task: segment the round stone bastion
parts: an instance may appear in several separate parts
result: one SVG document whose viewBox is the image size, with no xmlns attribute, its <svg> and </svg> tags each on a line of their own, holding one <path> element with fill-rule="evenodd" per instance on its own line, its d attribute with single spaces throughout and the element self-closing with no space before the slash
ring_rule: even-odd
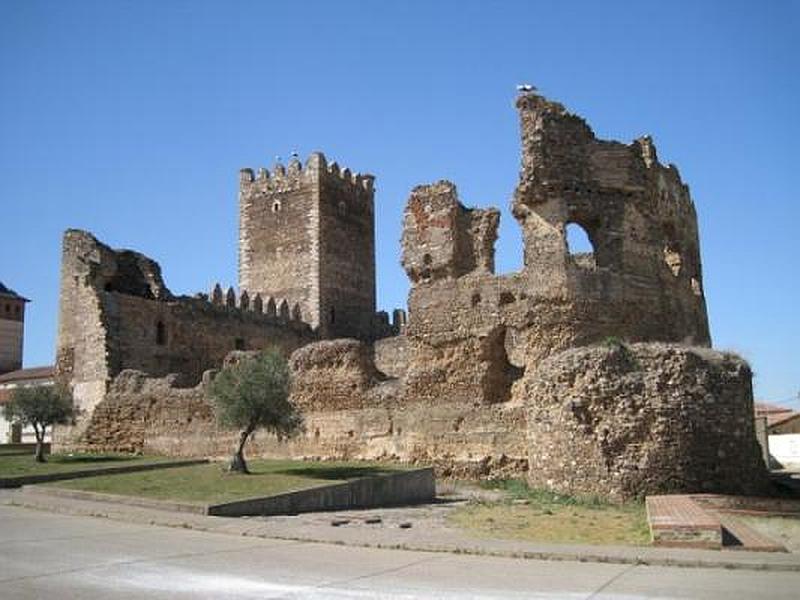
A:
<svg viewBox="0 0 800 600">
<path fill-rule="evenodd" d="M 762 494 L 768 487 L 768 477 L 755 437 L 751 372 L 747 363 L 734 354 L 703 348 L 671 344 L 641 343 L 628 345 L 612 340 L 605 344 L 570 349 L 547 358 L 525 376 L 524 391 L 526 406 L 530 485 L 564 493 L 603 496 L 617 501 L 657 493 L 705 493 Z"/>
</svg>

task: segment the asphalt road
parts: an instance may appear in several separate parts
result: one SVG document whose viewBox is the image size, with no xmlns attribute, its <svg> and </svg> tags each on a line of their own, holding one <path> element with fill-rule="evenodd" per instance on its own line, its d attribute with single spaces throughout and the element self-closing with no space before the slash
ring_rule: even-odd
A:
<svg viewBox="0 0 800 600">
<path fill-rule="evenodd" d="M 0 599 L 17 599 L 196 598 L 231 599 L 256 598 L 350 599 L 381 598 L 402 600 L 433 598 L 515 599 L 520 598 L 574 599 L 701 598 L 800 598 L 800 573 L 712 569 L 694 569 L 526 560 L 433 553 L 367 549 L 321 544 L 259 539 L 152 526 L 141 526 L 101 519 L 59 515 L 10 506 L 0 506 Z"/>
</svg>

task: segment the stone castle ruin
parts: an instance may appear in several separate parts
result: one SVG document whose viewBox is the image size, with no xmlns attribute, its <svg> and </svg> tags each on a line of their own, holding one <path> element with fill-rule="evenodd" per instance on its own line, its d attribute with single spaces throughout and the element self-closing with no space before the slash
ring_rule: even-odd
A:
<svg viewBox="0 0 800 600">
<path fill-rule="evenodd" d="M 240 173 L 239 293 L 216 286 L 210 296 L 176 297 L 167 290 L 156 262 L 135 252 L 111 250 L 86 232 L 69 230 L 64 238 L 57 368 L 69 384 L 84 415 L 75 427 L 60 429 L 56 442 L 64 447 L 209 455 L 226 455 L 234 435 L 215 426 L 205 388 L 229 352 L 277 346 L 289 357 L 293 376 L 292 400 L 306 413 L 306 432 L 288 441 L 256 436 L 254 451 L 272 456 L 356 459 L 390 459 L 434 464 L 442 476 L 506 476 L 526 473 L 531 483 L 567 492 L 594 493 L 620 498 L 670 491 L 758 492 L 767 484 L 754 432 L 750 367 L 738 357 L 710 349 L 696 216 L 689 192 L 674 166 L 659 163 L 653 143 L 647 136 L 627 144 L 597 139 L 585 121 L 532 91 L 517 98 L 522 134 L 522 167 L 511 209 L 523 232 L 524 263 L 520 273 L 494 275 L 494 250 L 500 211 L 464 207 L 452 182 L 442 181 L 413 189 L 404 214 L 402 263 L 411 282 L 407 313 L 394 311 L 393 319 L 375 311 L 374 178 L 342 169 L 317 152 L 306 163 Z M 571 254 L 565 234 L 570 223 L 583 227 L 594 249 L 591 253 Z"/>
</svg>

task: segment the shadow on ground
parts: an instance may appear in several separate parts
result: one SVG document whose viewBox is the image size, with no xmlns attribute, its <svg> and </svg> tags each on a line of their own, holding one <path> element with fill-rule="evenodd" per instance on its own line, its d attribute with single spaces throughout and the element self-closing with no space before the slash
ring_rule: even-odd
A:
<svg viewBox="0 0 800 600">
<path fill-rule="evenodd" d="M 341 481 L 373 476 L 381 476 L 396 473 L 396 469 L 385 468 L 376 466 L 333 466 L 329 467 L 289 468 L 273 472 L 276 474 L 337 481 Z"/>
</svg>

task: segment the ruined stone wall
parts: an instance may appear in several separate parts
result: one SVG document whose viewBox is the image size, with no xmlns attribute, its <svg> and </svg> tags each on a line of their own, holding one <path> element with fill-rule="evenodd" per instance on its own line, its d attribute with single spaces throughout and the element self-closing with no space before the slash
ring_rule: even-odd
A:
<svg viewBox="0 0 800 600">
<path fill-rule="evenodd" d="M 152 444 L 154 439 L 159 438 L 157 445 L 159 453 L 180 455 L 183 435 L 189 437 L 198 425 L 205 430 L 213 425 L 213 409 L 206 396 L 207 379 L 194 387 L 179 387 L 177 377 L 152 378 L 139 371 L 125 370 L 113 380 L 105 397 L 94 409 L 82 436 L 62 436 L 57 441 L 58 445 L 65 450 L 88 450 L 96 452 L 113 452 L 152 453 L 156 451 Z"/>
<path fill-rule="evenodd" d="M 405 376 L 408 368 L 408 362 L 407 337 L 404 335 L 396 335 L 375 341 L 373 345 L 373 357 L 376 368 L 382 373 L 390 378 L 401 378 Z"/>
<path fill-rule="evenodd" d="M 231 289 L 225 303 L 209 301 L 206 297 L 174 297 L 164 284 L 157 263 L 137 253 L 112 250 L 86 232 L 70 230 L 64 236 L 57 360 L 57 376 L 71 385 L 78 407 L 89 417 L 94 407 L 105 395 L 109 382 L 124 369 L 136 369 L 155 377 L 177 372 L 183 385 L 195 385 L 205 370 L 220 366 L 225 355 L 233 349 L 278 347 L 287 354 L 316 338 L 309 325 L 291 317 L 285 304 L 279 313 L 261 313 L 261 306 L 237 304 Z"/>
<path fill-rule="evenodd" d="M 242 170 L 240 176 L 240 201 L 239 286 L 251 293 L 287 299 L 289 305 L 300 304 L 303 317 L 325 338 L 351 336 L 365 338 L 372 337 L 375 314 L 375 270 L 374 253 L 373 176 L 353 173 L 333 163 L 329 165 L 322 153 L 313 153 L 304 166 L 295 158 L 286 169 L 280 164 L 271 172 L 261 168 L 256 176 L 250 168 Z"/>
<path fill-rule="evenodd" d="M 514 197 L 513 212 L 522 227 L 525 246 L 523 271 L 506 276 L 493 275 L 493 253 L 499 215 L 495 209 L 466 209 L 460 202 L 454 185 L 445 181 L 413 189 L 404 215 L 403 264 L 412 283 L 409 302 L 407 382 L 414 397 L 500 402 L 512 398 L 514 383 L 526 368 L 532 368 L 551 353 L 613 337 L 635 341 L 674 341 L 706 345 L 710 343 L 701 276 L 696 214 L 687 189 L 673 166 L 661 166 L 649 137 L 628 145 L 597 140 L 584 121 L 536 94 L 524 94 L 518 101 L 521 118 L 523 156 L 520 180 Z M 594 245 L 594 253 L 577 255 L 570 252 L 565 231 L 570 222 L 584 227 Z"/>
<path fill-rule="evenodd" d="M 559 289 L 567 295 L 597 303 L 601 311 L 619 323 L 616 335 L 637 340 L 663 340 L 709 345 L 710 341 L 702 283 L 697 219 L 687 186 L 682 183 L 676 167 L 660 165 L 651 138 L 645 137 L 628 144 L 598 140 L 584 120 L 567 112 L 563 106 L 532 93 L 518 98 L 522 136 L 522 170 L 513 203 L 513 214 L 522 227 L 524 242 L 524 270 L 533 289 Z M 593 256 L 579 260 L 570 254 L 566 239 L 566 225 L 573 223 L 585 230 L 594 248 Z"/>
<path fill-rule="evenodd" d="M 133 291 L 143 298 L 167 300 L 172 296 L 164 284 L 157 264 L 140 255 L 126 251 L 118 253 L 98 241 L 89 233 L 78 230 L 66 230 L 63 238 L 59 306 L 59 317 L 56 362 L 56 376 L 70 384 L 79 410 L 90 411 L 104 396 L 108 382 L 114 374 L 112 365 L 108 358 L 111 351 L 107 334 L 110 314 L 103 312 L 101 294 L 111 294 L 118 290 L 123 293 Z"/>
<path fill-rule="evenodd" d="M 422 283 L 445 278 L 456 278 L 472 272 L 494 273 L 494 244 L 496 240 L 500 214 L 496 209 L 468 209 L 458 202 L 455 186 L 446 180 L 429 186 L 419 186 L 412 191 L 405 213 L 403 227 L 403 250 L 402 263 L 412 283 Z"/>
<path fill-rule="evenodd" d="M 654 493 L 703 492 L 758 494 L 767 490 L 767 476 L 755 435 L 750 368 L 737 356 L 704 348 L 665 344 L 600 345 L 574 349 L 547 358 L 520 383 L 527 407 L 529 462 L 529 480 L 533 486 L 545 487 L 566 493 L 597 494 L 621 499 Z"/>
<path fill-rule="evenodd" d="M 433 406 L 405 400 L 400 382 L 382 378 L 371 361 L 370 347 L 351 339 L 317 342 L 295 352 L 290 361 L 293 377 L 291 400 L 304 412 L 305 430 L 294 438 L 281 441 L 259 430 L 247 447 L 247 455 L 291 458 L 389 460 L 436 466 L 438 475 L 468 477 L 519 474 L 527 463 L 523 406 L 483 406 L 446 403 Z M 208 375 L 198 386 L 184 389 L 174 377 L 151 378 L 134 371 L 125 371 L 115 378 L 105 399 L 98 404 L 82 436 L 69 438 L 59 433 L 56 443 L 63 449 L 102 451 L 129 451 L 184 456 L 227 457 L 237 441 L 237 432 L 220 429 L 214 422 L 212 405 L 207 394 Z"/>
</svg>

